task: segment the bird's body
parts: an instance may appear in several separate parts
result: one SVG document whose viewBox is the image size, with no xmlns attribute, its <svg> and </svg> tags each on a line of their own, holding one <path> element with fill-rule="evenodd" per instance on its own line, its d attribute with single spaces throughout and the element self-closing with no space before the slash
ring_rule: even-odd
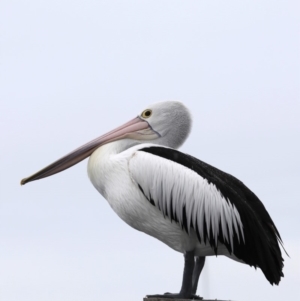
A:
<svg viewBox="0 0 300 301">
<path fill-rule="evenodd" d="M 176 149 L 187 139 L 191 126 L 191 117 L 184 105 L 178 102 L 161 102 L 153 105 L 128 123 L 90 142 L 21 182 L 23 184 L 30 181 L 46 177 L 63 170 L 90 156 L 88 164 L 88 175 L 93 185 L 102 195 L 121 219 L 134 228 L 156 238 L 175 250 L 185 255 L 185 264 L 182 288 L 179 294 L 153 295 L 157 297 L 180 298 L 188 299 L 195 296 L 199 277 L 204 264 L 205 256 L 224 255 L 232 259 L 261 269 L 271 284 L 278 284 L 282 275 L 283 261 L 279 244 L 281 239 L 274 223 L 263 205 L 254 193 L 236 178 Z"/>
<path fill-rule="evenodd" d="M 135 161 L 143 161 L 147 155 L 151 165 L 155 164 L 153 161 L 160 160 L 157 164 L 161 163 L 160 176 L 163 176 L 169 166 L 163 166 L 163 164 L 173 164 L 160 157 L 156 157 L 139 150 L 149 147 L 157 147 L 157 145 L 149 144 L 145 144 L 133 146 L 124 150 L 124 139 L 107 144 L 97 149 L 90 157 L 88 164 L 88 174 L 90 179 L 94 186 L 108 202 L 112 208 L 121 219 L 136 230 L 141 231 L 163 242 L 176 251 L 183 253 L 188 250 L 195 250 L 195 256 L 210 256 L 216 254 L 209 244 L 200 243 L 195 230 L 191 229 L 189 234 L 185 231 L 179 223 L 173 221 L 169 218 L 164 217 L 162 212 L 148 201 L 135 180 L 134 167 Z M 239 261 L 232 253 L 231 255 L 223 243 L 219 243 L 218 250 L 218 255 L 225 255 Z M 151 180 L 151 176 L 147 179 Z"/>
</svg>

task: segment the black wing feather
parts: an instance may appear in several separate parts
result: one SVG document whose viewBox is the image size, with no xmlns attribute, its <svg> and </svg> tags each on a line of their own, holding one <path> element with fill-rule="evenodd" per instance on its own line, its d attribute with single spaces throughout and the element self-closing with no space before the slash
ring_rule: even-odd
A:
<svg viewBox="0 0 300 301">
<path fill-rule="evenodd" d="M 173 149 L 154 146 L 156 147 L 147 147 L 139 150 L 173 161 L 186 167 L 194 171 L 209 182 L 214 184 L 227 201 L 231 202 L 239 212 L 243 225 L 244 237 L 245 241 L 236 234 L 233 238 L 233 243 L 234 249 L 232 250 L 229 242 L 224 239 L 221 224 L 219 227 L 219 232 L 218 241 L 222 243 L 226 246 L 230 253 L 232 252 L 235 256 L 251 266 L 260 267 L 264 274 L 271 284 L 278 284 L 282 276 L 283 260 L 279 244 L 282 243 L 280 235 L 273 221 L 262 203 L 255 194 L 240 181 L 231 175 L 193 157 Z M 217 247 L 214 239 L 212 235 L 208 236 L 205 221 L 203 224 L 205 236 L 204 237 L 204 242 L 208 241 L 217 255 Z M 187 219 L 184 207 L 183 209 L 183 222 L 182 226 L 187 232 Z M 200 236 L 196 225 L 191 224 L 191 227 L 195 229 L 199 240 Z M 176 216 L 172 216 L 172 210 L 168 217 L 178 222 Z"/>
</svg>

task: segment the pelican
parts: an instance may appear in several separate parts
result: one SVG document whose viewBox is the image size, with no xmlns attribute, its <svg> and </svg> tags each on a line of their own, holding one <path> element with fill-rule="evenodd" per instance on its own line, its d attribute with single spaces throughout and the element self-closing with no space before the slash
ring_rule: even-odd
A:
<svg viewBox="0 0 300 301">
<path fill-rule="evenodd" d="M 76 164 L 88 157 L 88 175 L 93 185 L 107 201 L 120 218 L 133 228 L 156 238 L 174 250 L 184 254 L 184 265 L 182 285 L 179 293 L 171 293 L 148 295 L 148 298 L 190 299 L 199 298 L 196 294 L 199 277 L 205 262 L 205 256 L 222 255 L 241 263 L 260 268 L 269 282 L 278 285 L 283 275 L 283 261 L 280 245 L 284 247 L 279 232 L 264 206 L 257 196 L 235 177 L 189 155 L 176 150 L 184 143 L 190 132 L 192 121 L 190 111 L 179 101 L 166 101 L 150 105 L 135 118 L 112 131 L 82 146 L 29 177 L 22 180 L 21 184 L 51 176 Z"/>
</svg>

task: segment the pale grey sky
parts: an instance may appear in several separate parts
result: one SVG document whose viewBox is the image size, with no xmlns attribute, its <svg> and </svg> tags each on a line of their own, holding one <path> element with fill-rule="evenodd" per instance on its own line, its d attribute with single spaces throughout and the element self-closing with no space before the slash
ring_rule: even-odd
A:
<svg viewBox="0 0 300 301">
<path fill-rule="evenodd" d="M 86 171 L 86 161 L 58 175 L 20 187 L 19 181 L 77 147 L 134 117 L 150 103 L 163 100 L 181 100 L 192 112 L 194 118 L 192 134 L 181 150 L 236 176 L 260 197 L 278 227 L 290 257 L 285 257 L 284 278 L 278 287 L 272 287 L 260 271 L 224 258 L 209 258 L 200 281 L 199 294 L 207 298 L 231 299 L 239 301 L 265 300 L 280 301 L 300 298 L 299 184 L 300 180 L 300 80 L 299 1 L 174 1 L 69 1 L 65 0 L 37 1 L 1 0 L 0 5 L 0 124 L 1 128 L 0 235 L 0 301 L 76 301 L 118 299 L 125 301 L 139 301 L 147 294 L 179 291 L 181 282 L 183 262 L 182 256 L 156 240 L 132 229 L 120 220 L 89 182 Z"/>
</svg>

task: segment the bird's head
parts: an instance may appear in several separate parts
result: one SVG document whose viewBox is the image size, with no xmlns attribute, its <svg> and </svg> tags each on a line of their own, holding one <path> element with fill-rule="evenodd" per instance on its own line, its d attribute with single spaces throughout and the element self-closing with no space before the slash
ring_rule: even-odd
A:
<svg viewBox="0 0 300 301">
<path fill-rule="evenodd" d="M 159 102 L 148 106 L 138 117 L 142 120 L 147 122 L 150 129 L 154 132 L 158 134 L 152 142 L 156 144 L 164 145 L 173 148 L 177 148 L 181 146 L 189 135 L 191 128 L 192 121 L 191 116 L 188 109 L 180 102 L 176 101 L 166 101 L 162 102 Z"/>
</svg>

